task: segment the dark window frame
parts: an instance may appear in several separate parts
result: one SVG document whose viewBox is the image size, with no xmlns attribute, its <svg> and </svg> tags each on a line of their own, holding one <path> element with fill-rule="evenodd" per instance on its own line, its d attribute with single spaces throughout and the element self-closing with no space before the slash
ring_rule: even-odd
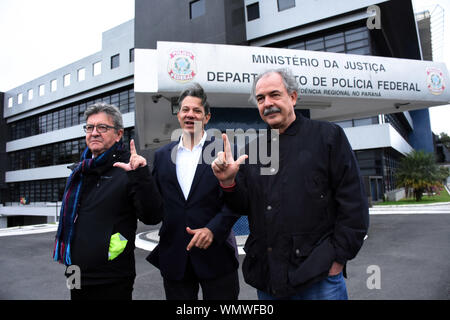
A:
<svg viewBox="0 0 450 320">
<path fill-rule="evenodd" d="M 118 54 L 114 54 L 116 55 L 111 56 L 110 61 L 110 67 L 111 69 L 115 69 L 120 67 L 120 53 Z"/>
<path fill-rule="evenodd" d="M 260 2 L 255 2 L 246 6 L 247 17 L 247 21 L 252 21 L 260 18 L 259 3 Z"/>
<path fill-rule="evenodd" d="M 189 3 L 189 16 L 190 20 L 196 19 L 197 18 L 206 14 L 206 0 L 194 0 Z"/>
<path fill-rule="evenodd" d="M 129 49 L 129 61 L 130 63 L 134 62 L 135 57 L 134 55 L 135 51 L 134 48 L 130 48 L 132 49 Z"/>
</svg>

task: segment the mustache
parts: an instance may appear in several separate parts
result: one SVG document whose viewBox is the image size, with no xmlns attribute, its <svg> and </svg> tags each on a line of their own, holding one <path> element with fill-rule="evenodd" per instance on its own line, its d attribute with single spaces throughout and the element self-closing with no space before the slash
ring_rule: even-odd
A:
<svg viewBox="0 0 450 320">
<path fill-rule="evenodd" d="M 265 116 L 269 115 L 273 113 L 280 113 L 281 111 L 281 109 L 277 107 L 273 106 L 271 107 L 270 107 L 264 110 L 263 115 Z"/>
</svg>

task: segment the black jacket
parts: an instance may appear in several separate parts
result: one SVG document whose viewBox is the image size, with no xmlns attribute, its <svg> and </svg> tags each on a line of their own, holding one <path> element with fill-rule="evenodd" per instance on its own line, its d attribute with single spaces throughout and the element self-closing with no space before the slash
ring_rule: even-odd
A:
<svg viewBox="0 0 450 320">
<path fill-rule="evenodd" d="M 72 264 L 80 266 L 81 272 L 81 285 L 108 283 L 117 281 L 121 279 L 135 277 L 135 262 L 134 258 L 135 236 L 137 225 L 137 218 L 146 224 L 158 224 L 162 218 L 160 214 L 162 205 L 162 201 L 150 173 L 148 166 L 142 167 L 134 171 L 127 172 L 120 168 L 116 168 L 112 166 L 114 162 L 128 162 L 130 155 L 125 151 L 118 151 L 110 155 L 106 164 L 90 171 L 84 177 L 78 215 L 75 224 L 74 235 L 71 246 L 72 250 Z M 128 240 L 125 250 L 116 258 L 110 261 L 108 259 L 108 253 L 111 236 L 118 232 Z"/>
<path fill-rule="evenodd" d="M 176 166 L 171 157 L 172 150 L 178 146 L 178 142 L 173 142 L 155 151 L 153 175 L 164 201 L 164 210 L 163 221 L 160 231 L 160 240 L 158 245 L 148 257 L 148 261 L 159 268 L 164 278 L 174 280 L 179 280 L 183 277 L 189 260 L 197 276 L 201 279 L 213 279 L 232 272 L 238 268 L 237 249 L 235 238 L 231 228 L 239 217 L 224 205 L 222 192 L 217 179 L 212 172 L 210 164 L 204 162 L 198 163 L 188 198 L 186 201 L 177 179 Z M 205 250 L 194 247 L 188 252 L 186 248 L 193 236 L 186 232 L 186 227 L 193 229 L 206 227 L 212 231 L 214 238 L 209 248 Z M 205 140 L 203 152 L 210 142 Z"/>
<path fill-rule="evenodd" d="M 344 264 L 355 256 L 361 247 L 368 228 L 368 205 L 356 160 L 343 130 L 338 126 L 330 123 L 310 120 L 298 115 L 296 119 L 284 133 L 275 138 L 279 140 L 279 171 L 273 175 L 261 175 L 262 164 L 247 164 L 241 165 L 236 181 L 236 186 L 232 192 L 225 192 L 225 202 L 237 212 L 245 212 L 249 217 L 250 234 L 245 245 L 246 257 L 243 264 L 243 272 L 246 282 L 255 287 L 279 297 L 284 297 L 297 293 L 301 288 L 326 277 L 333 261 Z M 267 136 L 268 151 L 272 142 L 270 132 Z"/>
</svg>

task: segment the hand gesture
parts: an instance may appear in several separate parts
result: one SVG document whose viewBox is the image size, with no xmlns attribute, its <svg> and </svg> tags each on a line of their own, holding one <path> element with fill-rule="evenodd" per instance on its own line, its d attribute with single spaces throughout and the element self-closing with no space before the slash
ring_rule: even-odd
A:
<svg viewBox="0 0 450 320">
<path fill-rule="evenodd" d="M 135 146 L 134 139 L 133 138 L 130 142 L 130 158 L 128 163 L 118 162 L 114 163 L 113 166 L 121 168 L 126 171 L 136 170 L 137 168 L 142 167 L 147 165 L 147 162 L 145 158 L 137 154 Z"/>
<path fill-rule="evenodd" d="M 188 252 L 193 246 L 195 246 L 201 249 L 206 249 L 210 246 L 213 241 L 214 236 L 213 235 L 213 234 L 209 229 L 205 227 L 206 228 L 195 229 L 193 230 L 188 227 L 187 226 L 186 230 L 189 234 L 193 235 L 193 237 L 188 245 L 186 249 L 187 249 Z"/>
<path fill-rule="evenodd" d="M 232 155 L 231 148 L 229 141 L 226 134 L 222 134 L 222 138 L 224 143 L 224 152 L 219 152 L 217 158 L 213 162 L 211 166 L 214 174 L 223 186 L 230 186 L 233 184 L 240 165 L 249 157 L 245 154 L 240 156 L 235 162 Z"/>
</svg>

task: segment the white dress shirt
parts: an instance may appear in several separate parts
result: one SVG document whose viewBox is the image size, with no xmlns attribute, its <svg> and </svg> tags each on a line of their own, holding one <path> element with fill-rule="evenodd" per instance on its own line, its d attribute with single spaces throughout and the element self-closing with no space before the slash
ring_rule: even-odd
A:
<svg viewBox="0 0 450 320">
<path fill-rule="evenodd" d="M 176 163 L 176 172 L 178 181 L 183 193 L 186 200 L 187 200 L 199 160 L 202 153 L 202 149 L 205 142 L 207 135 L 205 131 L 202 138 L 198 144 L 194 146 L 191 151 L 183 146 L 183 136 L 181 136 L 180 141 L 177 148 Z"/>
</svg>

